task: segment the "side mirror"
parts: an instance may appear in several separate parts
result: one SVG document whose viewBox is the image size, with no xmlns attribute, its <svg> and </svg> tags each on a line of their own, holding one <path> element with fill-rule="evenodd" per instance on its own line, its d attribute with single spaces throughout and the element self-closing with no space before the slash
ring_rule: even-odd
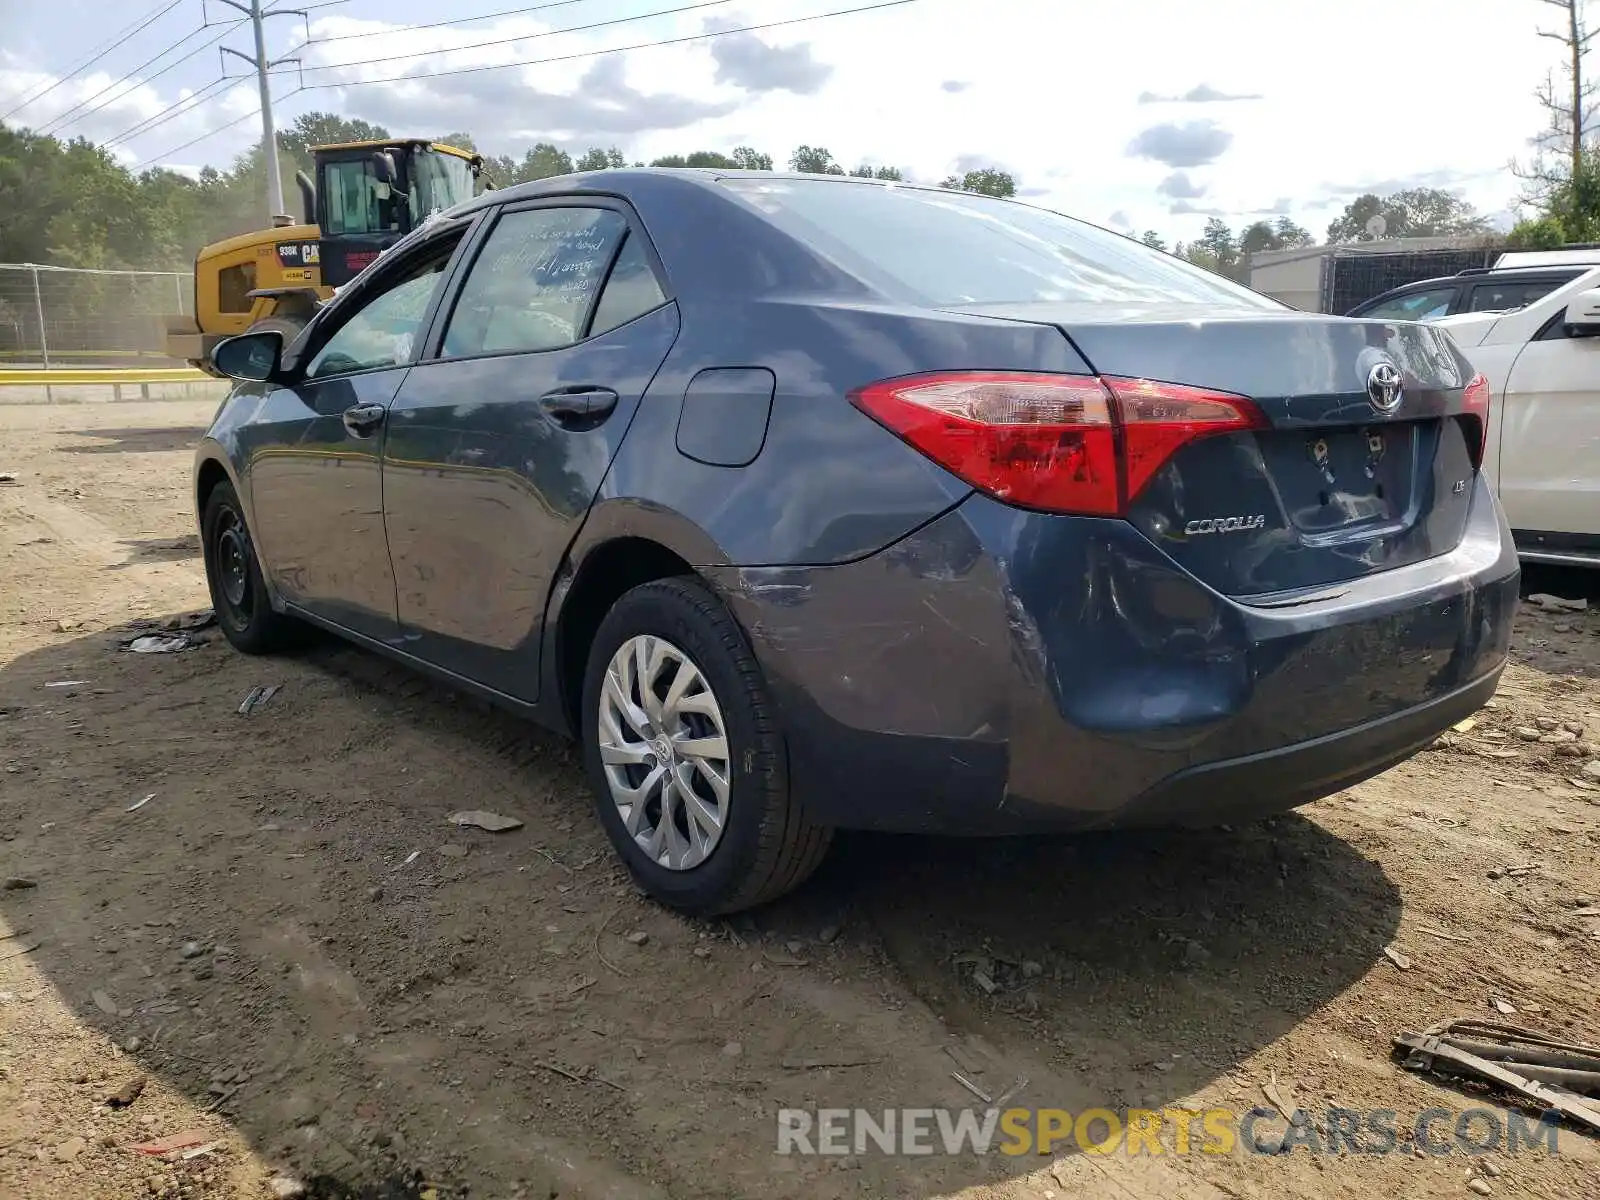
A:
<svg viewBox="0 0 1600 1200">
<path fill-rule="evenodd" d="M 223 340 L 215 346 L 212 356 L 213 365 L 226 376 L 238 380 L 252 382 L 267 382 L 279 374 L 284 346 L 283 334 L 273 329 L 254 333 L 247 333 Z"/>
<path fill-rule="evenodd" d="M 379 182 L 386 185 L 392 185 L 396 182 L 397 170 L 393 155 L 387 151 L 377 151 L 372 156 L 372 160 L 376 177 Z"/>
<path fill-rule="evenodd" d="M 1579 293 L 1570 300 L 1563 314 L 1563 322 L 1569 334 L 1576 336 L 1600 336 L 1600 289 L 1591 289 Z"/>
</svg>

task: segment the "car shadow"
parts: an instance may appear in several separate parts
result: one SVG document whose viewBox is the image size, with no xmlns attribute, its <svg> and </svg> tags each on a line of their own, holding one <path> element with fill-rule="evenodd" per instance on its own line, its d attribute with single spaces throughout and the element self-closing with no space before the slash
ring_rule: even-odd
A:
<svg viewBox="0 0 1600 1200">
<path fill-rule="evenodd" d="M 364 652 L 320 639 L 292 658 L 246 658 L 209 631 L 210 643 L 176 655 L 122 655 L 103 634 L 34 650 L 0 669 L 0 758 L 10 769 L 0 814 L 0 874 L 25 876 L 38 886 L 0 892 L 0 934 L 29 929 L 25 961 L 106 1045 L 106 1078 L 145 1072 L 227 1117 L 264 1156 L 319 1179 L 315 1195 L 346 1195 L 367 1184 L 411 1197 L 419 1177 L 482 1195 L 765 1195 L 771 1197 L 933 1195 L 1039 1168 L 1048 1159 L 969 1155 L 796 1161 L 773 1154 L 778 1107 L 978 1106 L 953 1070 L 992 1098 L 1026 1080 L 1011 1104 L 1057 1107 L 1161 1107 L 1211 1084 L 1345 990 L 1377 961 L 1399 922 L 1399 893 L 1374 862 L 1300 815 L 1228 830 L 982 841 L 841 834 L 819 873 L 793 897 L 729 920 L 688 920 L 645 901 L 620 868 L 593 815 L 571 746 Z M 502 835 L 452 825 L 447 816 L 465 808 L 510 813 L 526 824 Z M 279 690 L 244 716 L 240 701 L 268 685 Z"/>
<path fill-rule="evenodd" d="M 58 449 L 64 453 L 90 454 L 129 453 L 153 453 L 187 449 L 193 447 L 206 432 L 206 427 L 179 427 L 163 426 L 148 428 L 92 429 L 75 431 L 74 436 L 95 440 L 91 443 L 62 445 Z"/>
<path fill-rule="evenodd" d="M 124 569 L 129 566 L 141 563 L 185 561 L 200 557 L 201 551 L 198 534 L 188 534 L 175 537 L 138 539 L 124 539 L 119 544 L 127 549 L 129 560 L 114 569 Z"/>
</svg>

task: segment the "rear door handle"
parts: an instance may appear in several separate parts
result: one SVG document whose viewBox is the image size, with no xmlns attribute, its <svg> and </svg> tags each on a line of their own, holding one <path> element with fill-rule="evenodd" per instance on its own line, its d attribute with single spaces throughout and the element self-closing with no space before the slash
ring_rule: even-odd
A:
<svg viewBox="0 0 1600 1200">
<path fill-rule="evenodd" d="M 362 438 L 371 436 L 383 421 L 387 411 L 382 404 L 358 404 L 345 410 L 342 415 L 344 425 L 352 435 Z"/>
<path fill-rule="evenodd" d="M 558 423 L 596 423 L 608 416 L 616 407 L 619 397 L 613 390 L 599 387 L 573 387 L 550 392 L 541 397 L 539 403 L 544 412 Z"/>
</svg>

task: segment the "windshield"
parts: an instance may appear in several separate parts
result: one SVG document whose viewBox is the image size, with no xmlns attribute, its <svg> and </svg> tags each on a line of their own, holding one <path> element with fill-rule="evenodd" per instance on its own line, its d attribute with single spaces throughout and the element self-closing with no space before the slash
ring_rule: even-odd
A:
<svg viewBox="0 0 1600 1200">
<path fill-rule="evenodd" d="M 881 274 L 933 306 L 1050 301 L 1282 308 L 1279 303 L 1173 256 L 1095 226 L 1030 205 L 967 193 L 826 180 L 726 178 L 721 181 L 768 215 L 775 223 L 857 274 Z"/>
<path fill-rule="evenodd" d="M 418 148 L 412 152 L 411 189 L 411 213 L 414 225 L 419 225 L 431 216 L 448 209 L 473 197 L 475 180 L 468 161 L 454 155 Z"/>
</svg>

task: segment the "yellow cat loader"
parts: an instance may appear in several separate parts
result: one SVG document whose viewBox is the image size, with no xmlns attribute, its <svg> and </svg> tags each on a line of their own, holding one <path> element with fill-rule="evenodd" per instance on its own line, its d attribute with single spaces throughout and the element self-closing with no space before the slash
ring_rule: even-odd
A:
<svg viewBox="0 0 1600 1200">
<path fill-rule="evenodd" d="M 167 317 L 166 354 L 216 376 L 210 353 L 220 340 L 254 329 L 279 329 L 291 340 L 335 289 L 349 282 L 379 254 L 436 213 L 473 197 L 482 174 L 481 155 L 424 139 L 390 139 L 313 147 L 315 181 L 300 171 L 296 177 L 303 199 L 304 223 L 282 216 L 274 227 L 233 237 L 202 248 L 195 262 L 193 313 Z"/>
</svg>

